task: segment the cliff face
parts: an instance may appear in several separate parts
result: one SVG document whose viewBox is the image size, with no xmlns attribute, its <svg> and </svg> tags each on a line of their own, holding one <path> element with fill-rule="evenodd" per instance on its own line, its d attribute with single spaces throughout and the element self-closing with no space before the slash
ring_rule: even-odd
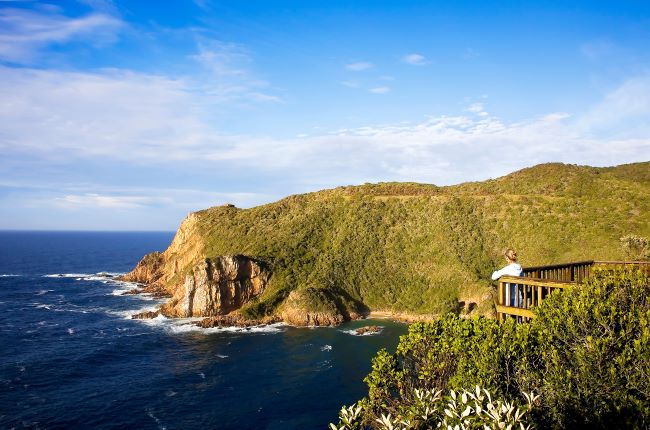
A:
<svg viewBox="0 0 650 430">
<path fill-rule="evenodd" d="M 203 241 L 197 226 L 198 219 L 195 213 L 190 213 L 182 222 L 171 244 L 163 253 L 155 252 L 145 255 L 132 271 L 124 275 L 120 279 L 125 281 L 145 284 L 144 292 L 165 293 L 172 296 L 177 290 L 178 283 L 174 282 L 174 278 L 178 278 L 186 268 L 199 262 L 203 257 Z"/>
<path fill-rule="evenodd" d="M 192 272 L 186 275 L 182 284 L 177 287 L 171 300 L 161 308 L 162 315 L 173 317 L 196 317 L 225 315 L 240 308 L 265 291 L 271 273 L 259 262 L 244 256 L 223 256 L 204 260 L 193 267 Z"/>
</svg>

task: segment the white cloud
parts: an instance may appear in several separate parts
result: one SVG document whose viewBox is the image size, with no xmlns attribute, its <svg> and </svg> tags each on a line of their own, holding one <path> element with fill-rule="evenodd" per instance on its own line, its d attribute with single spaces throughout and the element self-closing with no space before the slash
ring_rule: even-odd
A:
<svg viewBox="0 0 650 430">
<path fill-rule="evenodd" d="M 264 187 L 286 190 L 278 184 L 292 183 L 292 192 L 351 183 L 386 180 L 411 180 L 445 184 L 496 176 L 540 162 L 555 161 L 596 165 L 609 165 L 650 159 L 650 76 L 630 79 L 608 94 L 589 111 L 572 115 L 557 112 L 513 123 L 490 115 L 481 103 L 472 104 L 467 115 L 434 117 L 418 123 L 364 127 L 331 133 L 316 131 L 309 136 L 282 138 L 247 135 L 225 135 L 214 127 L 210 115 L 213 99 L 194 88 L 192 81 L 113 70 L 95 74 L 4 68 L 0 68 L 0 150 L 5 158 L 27 156 L 48 162 L 75 163 L 86 159 L 139 165 L 164 164 L 177 171 L 218 170 L 226 167 L 242 172 L 242 178 L 264 177 Z M 81 192 L 69 192 L 64 195 L 81 196 L 91 193 L 109 197 L 121 194 L 88 190 Z M 103 204 L 145 204 L 137 200 L 109 200 Z M 251 192 L 263 186 L 251 179 Z"/>
<path fill-rule="evenodd" d="M 35 187 L 44 196 L 30 202 L 35 206 L 42 207 L 57 207 L 67 209 L 99 209 L 103 208 L 112 209 L 167 208 L 178 208 L 187 211 L 202 209 L 206 207 L 228 203 L 235 203 L 241 207 L 251 207 L 277 197 L 258 193 L 228 192 L 214 192 L 192 189 L 166 188 L 149 188 L 135 187 L 121 188 L 83 185 L 69 187 L 68 190 L 54 190 L 49 186 Z M 88 191 L 89 189 L 100 190 L 99 192 Z"/>
<path fill-rule="evenodd" d="M 58 197 L 54 199 L 55 204 L 62 207 L 75 209 L 88 207 L 93 208 L 128 209 L 130 209 L 147 206 L 156 205 L 160 202 L 148 196 L 119 196 L 103 195 L 92 193 L 80 195 L 66 195 L 62 197 Z"/>
<path fill-rule="evenodd" d="M 344 68 L 350 71 L 362 71 L 367 70 L 373 67 L 373 64 L 369 62 L 363 61 L 359 61 L 361 62 L 357 62 L 346 64 Z"/>
<path fill-rule="evenodd" d="M 477 103 L 472 103 L 467 109 L 467 111 L 475 114 L 479 116 L 486 117 L 489 115 L 484 109 L 484 104 L 480 102 L 475 102 Z"/>
<path fill-rule="evenodd" d="M 378 87 L 372 88 L 368 90 L 370 93 L 377 94 L 385 94 L 389 92 L 390 92 L 390 87 L 384 86 L 380 86 L 382 87 Z"/>
<path fill-rule="evenodd" d="M 192 79 L 201 93 L 222 102 L 226 100 L 232 101 L 236 99 L 240 101 L 245 100 L 261 102 L 282 102 L 281 97 L 266 92 L 270 85 L 266 81 L 256 78 L 250 71 L 251 57 L 243 46 L 232 43 L 226 43 L 216 40 L 199 37 L 198 44 L 198 53 L 189 57 L 203 67 L 196 72 Z"/>
<path fill-rule="evenodd" d="M 427 59 L 423 55 L 415 53 L 411 54 L 409 54 L 402 57 L 402 61 L 407 64 L 420 66 L 428 63 Z"/>
<path fill-rule="evenodd" d="M 104 13 L 92 13 L 88 15 L 74 18 L 68 17 L 51 10 L 32 10 L 9 8 L 0 10 L 0 60 L 15 63 L 31 63 L 39 57 L 42 49 L 54 44 L 60 44 L 76 39 L 81 39 L 95 46 L 113 42 L 116 37 L 116 32 L 125 25 L 121 20 Z"/>
</svg>

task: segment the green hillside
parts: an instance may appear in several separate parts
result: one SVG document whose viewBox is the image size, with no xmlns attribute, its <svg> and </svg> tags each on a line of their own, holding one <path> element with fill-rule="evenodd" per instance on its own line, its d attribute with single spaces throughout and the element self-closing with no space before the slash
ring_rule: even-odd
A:
<svg viewBox="0 0 650 430">
<path fill-rule="evenodd" d="M 243 311 L 255 317 L 273 313 L 292 289 L 305 289 L 316 302 L 319 297 L 335 297 L 336 305 L 350 311 L 362 309 L 404 311 L 415 313 L 437 313 L 457 308 L 460 301 L 480 304 L 476 312 L 486 311 L 491 304 L 489 276 L 494 269 L 503 265 L 502 251 L 508 246 L 516 249 L 524 266 L 585 259 L 625 259 L 618 239 L 628 233 L 650 237 L 650 162 L 607 168 L 554 164 L 540 165 L 522 170 L 498 179 L 446 187 L 412 183 L 383 183 L 344 187 L 288 197 L 273 203 L 245 210 L 229 206 L 215 207 L 197 212 L 200 234 L 204 241 L 204 255 L 208 257 L 230 254 L 242 254 L 265 260 L 273 270 L 269 287 L 259 299 Z M 322 288 L 331 290 L 326 294 L 312 294 Z"/>
</svg>

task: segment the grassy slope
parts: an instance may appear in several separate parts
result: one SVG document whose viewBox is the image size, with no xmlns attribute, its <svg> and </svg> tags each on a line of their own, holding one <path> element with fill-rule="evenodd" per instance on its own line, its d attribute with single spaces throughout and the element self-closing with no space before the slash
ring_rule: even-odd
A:
<svg viewBox="0 0 650 430">
<path fill-rule="evenodd" d="M 495 267 L 503 265 L 501 251 L 508 246 L 517 248 L 523 266 L 584 259 L 624 259 L 618 238 L 629 233 L 650 237 L 650 162 L 607 168 L 597 168 L 557 164 L 538 165 L 495 180 L 446 187 L 409 183 L 385 183 L 346 187 L 289 197 L 273 203 L 245 210 L 222 206 L 198 212 L 200 232 L 205 239 L 205 255 L 244 254 L 264 259 L 272 265 L 273 273 L 270 286 L 259 301 L 246 310 L 252 316 L 273 312 L 291 290 L 310 287 L 331 289 L 350 309 L 362 302 L 372 309 L 418 312 L 441 312 L 456 306 L 459 299 L 480 302 L 489 297 L 489 275 Z"/>
</svg>

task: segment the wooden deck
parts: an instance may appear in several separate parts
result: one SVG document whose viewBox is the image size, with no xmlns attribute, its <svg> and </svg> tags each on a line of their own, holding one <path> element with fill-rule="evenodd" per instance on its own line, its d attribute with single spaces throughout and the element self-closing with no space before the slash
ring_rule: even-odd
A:
<svg viewBox="0 0 650 430">
<path fill-rule="evenodd" d="M 589 278 L 593 268 L 598 267 L 613 269 L 632 266 L 637 267 L 650 274 L 650 261 L 596 261 L 590 260 L 555 265 L 539 266 L 524 268 L 524 277 L 506 276 L 499 278 L 498 284 L 496 304 L 497 320 L 502 321 L 508 318 L 514 318 L 519 322 L 526 322 L 535 317 L 532 308 L 539 306 L 548 295 L 556 291 L 574 287 Z"/>
</svg>

